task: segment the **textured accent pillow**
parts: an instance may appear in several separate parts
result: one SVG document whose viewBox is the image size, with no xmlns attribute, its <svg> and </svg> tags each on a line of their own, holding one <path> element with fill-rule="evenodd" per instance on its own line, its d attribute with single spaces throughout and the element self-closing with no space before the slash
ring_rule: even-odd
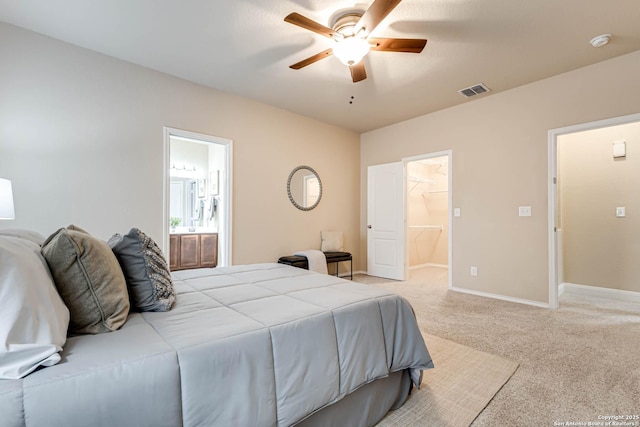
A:
<svg viewBox="0 0 640 427">
<path fill-rule="evenodd" d="M 130 306 L 125 279 L 117 259 L 106 242 L 92 236 L 82 229 L 72 225 L 54 232 L 44 243 L 41 250 L 48 264 L 56 286 L 71 315 L 69 332 L 75 334 L 94 334 L 110 332 L 118 329 L 126 322 Z"/>
<path fill-rule="evenodd" d="M 53 366 L 61 360 L 59 353 L 66 341 L 69 318 L 69 311 L 57 292 L 45 261 L 40 252 L 40 246 L 30 240 L 12 236 L 0 236 L 0 380 L 22 378 L 41 366 Z"/>
<path fill-rule="evenodd" d="M 108 242 L 119 262 L 124 273 L 128 288 L 132 306 L 141 311 L 169 311 L 176 300 L 176 295 L 168 265 L 158 245 L 147 235 L 137 228 L 132 228 L 127 235 L 115 234 Z"/>
<path fill-rule="evenodd" d="M 343 233 L 340 231 L 321 231 L 321 252 L 339 252 L 343 251 Z"/>
</svg>

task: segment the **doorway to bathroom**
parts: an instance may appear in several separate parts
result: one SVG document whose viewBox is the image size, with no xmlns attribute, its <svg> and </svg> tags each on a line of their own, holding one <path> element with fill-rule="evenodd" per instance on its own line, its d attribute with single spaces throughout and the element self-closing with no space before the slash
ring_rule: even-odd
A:
<svg viewBox="0 0 640 427">
<path fill-rule="evenodd" d="M 549 196 L 548 224 L 549 242 L 549 308 L 558 308 L 561 294 L 565 292 L 583 297 L 629 301 L 640 302 L 640 269 L 636 260 L 640 254 L 638 242 L 640 218 L 634 213 L 640 211 L 640 199 L 637 195 L 636 184 L 640 175 L 640 158 L 635 155 L 640 144 L 640 113 L 550 130 L 548 138 L 549 158 L 548 192 Z"/>
<path fill-rule="evenodd" d="M 432 278 L 437 278 L 438 283 L 446 283 L 451 287 L 449 270 L 451 257 L 450 210 L 451 203 L 450 190 L 451 183 L 449 170 L 451 153 L 446 151 L 405 159 L 406 181 L 406 225 L 407 255 L 406 260 L 410 276 L 425 275 Z"/>
<path fill-rule="evenodd" d="M 171 270 L 202 267 L 231 266 L 231 159 L 232 141 L 222 138 L 177 129 L 165 128 L 165 195 L 164 208 L 165 240 L 163 250 L 168 257 Z"/>
</svg>

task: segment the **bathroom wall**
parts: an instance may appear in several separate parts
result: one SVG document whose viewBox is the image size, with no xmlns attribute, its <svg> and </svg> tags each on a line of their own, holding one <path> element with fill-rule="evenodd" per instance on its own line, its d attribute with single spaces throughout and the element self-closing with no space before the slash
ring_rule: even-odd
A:
<svg viewBox="0 0 640 427">
<path fill-rule="evenodd" d="M 623 125 L 558 136 L 559 208 L 563 238 L 563 281 L 569 283 L 640 292 L 640 193 L 637 188 L 640 181 L 640 122 Z M 613 143 L 617 141 L 626 141 L 627 156 L 623 158 L 613 158 Z M 625 207 L 626 217 L 616 217 L 616 207 Z"/>
<path fill-rule="evenodd" d="M 206 179 L 209 166 L 209 144 L 205 144 L 191 141 L 184 139 L 172 137 L 170 141 L 170 167 L 172 168 L 171 175 L 181 174 L 185 167 L 188 169 L 195 168 L 193 171 L 187 170 L 187 174 L 193 178 Z"/>
</svg>

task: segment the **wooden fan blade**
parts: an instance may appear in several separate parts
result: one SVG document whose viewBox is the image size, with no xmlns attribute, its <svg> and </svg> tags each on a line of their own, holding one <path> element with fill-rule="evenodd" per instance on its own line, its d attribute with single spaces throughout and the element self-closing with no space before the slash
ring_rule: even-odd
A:
<svg viewBox="0 0 640 427">
<path fill-rule="evenodd" d="M 290 68 L 297 70 L 323 59 L 332 55 L 332 50 L 331 48 L 324 51 L 303 60 L 297 63 L 290 66 Z"/>
<path fill-rule="evenodd" d="M 375 0 L 371 6 L 366 10 L 354 28 L 354 33 L 358 33 L 364 27 L 366 34 L 370 34 L 379 24 L 402 0 Z"/>
<path fill-rule="evenodd" d="M 423 50 L 427 42 L 427 39 L 406 39 L 384 38 L 370 38 L 366 40 L 371 44 L 371 50 L 380 51 L 400 52 L 419 53 Z"/>
<path fill-rule="evenodd" d="M 353 82 L 354 83 L 364 80 L 367 77 L 365 68 L 364 61 L 360 61 L 359 63 L 351 66 L 349 66 Z"/>
<path fill-rule="evenodd" d="M 331 29 L 323 25 L 303 16 L 299 14 L 294 12 L 285 17 L 284 21 L 298 26 L 314 32 L 329 38 L 339 37 L 338 33 Z"/>
</svg>

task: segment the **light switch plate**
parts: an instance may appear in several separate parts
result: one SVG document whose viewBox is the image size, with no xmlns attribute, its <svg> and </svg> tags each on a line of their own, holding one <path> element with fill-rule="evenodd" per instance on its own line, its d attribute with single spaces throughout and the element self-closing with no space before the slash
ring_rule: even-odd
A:
<svg viewBox="0 0 640 427">
<path fill-rule="evenodd" d="M 616 158 L 626 157 L 626 141 L 621 141 L 613 143 L 613 157 Z"/>
<path fill-rule="evenodd" d="M 531 206 L 520 206 L 519 209 L 519 216 L 524 217 L 528 217 L 532 216 L 532 211 Z"/>
<path fill-rule="evenodd" d="M 454 217 L 460 217 L 461 213 L 461 212 L 460 208 L 454 208 Z"/>
<path fill-rule="evenodd" d="M 626 216 L 626 208 L 624 207 L 616 207 L 616 217 L 620 218 Z"/>
</svg>

